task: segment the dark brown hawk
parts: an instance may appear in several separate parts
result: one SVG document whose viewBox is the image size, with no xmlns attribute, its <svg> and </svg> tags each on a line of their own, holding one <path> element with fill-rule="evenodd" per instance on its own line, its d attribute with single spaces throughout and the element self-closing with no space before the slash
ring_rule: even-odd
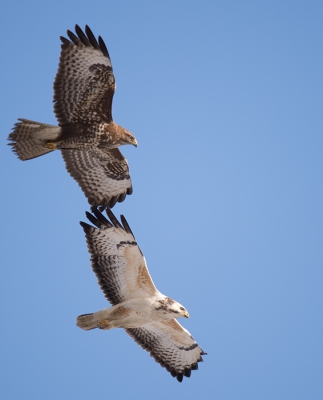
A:
<svg viewBox="0 0 323 400">
<path fill-rule="evenodd" d="M 104 42 L 100 36 L 97 41 L 89 27 L 85 26 L 85 34 L 77 24 L 75 28 L 76 35 L 70 31 L 66 31 L 69 39 L 61 37 L 61 55 L 57 74 L 54 83 L 54 111 L 58 120 L 59 126 L 50 125 L 24 119 L 19 119 L 8 139 L 13 150 L 22 161 L 37 157 L 57 149 L 61 151 L 68 172 L 78 183 L 88 199 L 89 203 L 96 207 L 113 207 L 116 202 L 122 202 L 128 194 L 132 194 L 132 186 L 127 162 L 119 150 L 119 146 L 127 144 L 137 145 L 136 138 L 127 130 L 113 122 L 112 115 L 112 101 L 115 90 L 115 80 L 110 57 Z"/>
</svg>

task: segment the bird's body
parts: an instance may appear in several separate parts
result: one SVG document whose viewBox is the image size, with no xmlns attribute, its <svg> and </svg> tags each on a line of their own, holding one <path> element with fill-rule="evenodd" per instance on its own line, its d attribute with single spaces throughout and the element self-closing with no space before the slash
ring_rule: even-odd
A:
<svg viewBox="0 0 323 400">
<path fill-rule="evenodd" d="M 152 297 L 140 298 L 136 298 L 124 301 L 118 304 L 91 314 L 80 315 L 77 319 L 77 325 L 83 329 L 88 330 L 96 328 L 105 329 L 105 330 L 115 328 L 137 328 L 156 322 L 171 320 L 174 318 L 174 312 L 167 312 L 161 308 L 161 305 L 167 303 L 168 305 L 172 305 L 180 312 L 179 316 L 184 316 L 188 317 L 187 311 L 181 312 L 185 309 L 180 304 L 158 292 Z M 179 310 L 181 306 L 183 310 Z"/>
<path fill-rule="evenodd" d="M 68 31 L 69 40 L 61 36 L 63 43 L 58 71 L 54 83 L 54 110 L 60 126 L 51 125 L 20 118 L 13 131 L 9 136 L 10 144 L 13 150 L 21 160 L 26 160 L 40 156 L 54 150 L 60 150 L 65 161 L 67 170 L 78 183 L 88 199 L 89 203 L 94 206 L 113 207 L 115 203 L 123 201 L 127 194 L 132 194 L 132 186 L 127 162 L 119 150 L 119 146 L 127 144 L 138 145 L 135 137 L 127 130 L 114 122 L 112 118 L 112 101 L 115 88 L 115 80 L 109 55 L 101 36 L 97 41 L 90 29 L 86 26 L 85 30 L 86 34 L 76 25 L 75 29 L 78 36 Z"/>
<path fill-rule="evenodd" d="M 60 149 L 90 150 L 95 147 L 103 151 L 108 150 L 107 152 L 122 145 L 129 144 L 132 137 L 131 133 L 112 121 L 111 123 L 93 124 L 89 127 L 85 124 L 75 123 L 61 127 L 59 135 L 51 140 L 47 141 L 44 145 L 45 148 L 53 150 Z"/>
</svg>

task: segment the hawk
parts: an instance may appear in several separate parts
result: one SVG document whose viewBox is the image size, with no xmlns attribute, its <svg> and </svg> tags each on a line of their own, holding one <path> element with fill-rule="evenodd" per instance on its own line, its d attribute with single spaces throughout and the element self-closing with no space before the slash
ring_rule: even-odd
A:
<svg viewBox="0 0 323 400">
<path fill-rule="evenodd" d="M 93 270 L 98 278 L 98 282 L 105 296 L 113 306 L 90 314 L 84 314 L 77 317 L 77 326 L 85 330 L 89 330 L 97 328 L 105 330 L 116 328 L 124 328 L 127 333 L 163 367 L 164 367 L 181 383 L 183 376 L 190 377 L 192 370 L 198 370 L 198 362 L 203 361 L 201 356 L 205 354 L 190 334 L 175 318 L 189 317 L 187 310 L 178 302 L 160 293 L 155 286 L 149 273 L 145 259 L 125 218 L 121 214 L 121 224 L 110 210 L 105 209 L 110 221 L 106 219 L 100 211 L 92 208 L 94 216 L 87 212 L 87 217 L 95 227 L 80 221 L 85 233 Z"/>
<path fill-rule="evenodd" d="M 88 25 L 85 29 L 85 34 L 77 24 L 75 28 L 76 35 L 68 30 L 67 34 L 70 40 L 62 37 L 61 53 L 58 70 L 54 83 L 54 110 L 59 126 L 50 125 L 25 119 L 19 119 L 8 138 L 13 150 L 21 160 L 28 160 L 45 154 L 57 149 L 61 151 L 68 172 L 78 183 L 91 205 L 112 208 L 116 202 L 122 202 L 126 196 L 132 193 L 132 187 L 127 160 L 123 156 L 118 147 L 127 144 L 137 145 L 136 139 L 129 131 L 114 123 L 112 116 L 112 101 L 116 85 L 109 53 L 104 42 L 100 36 L 97 41 Z"/>
</svg>

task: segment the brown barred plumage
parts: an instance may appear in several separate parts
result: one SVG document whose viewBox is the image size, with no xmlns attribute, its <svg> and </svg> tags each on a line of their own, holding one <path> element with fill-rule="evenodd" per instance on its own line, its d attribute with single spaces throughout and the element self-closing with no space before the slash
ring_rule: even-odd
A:
<svg viewBox="0 0 323 400">
<path fill-rule="evenodd" d="M 127 144 L 137 145 L 136 139 L 130 132 L 113 122 L 112 115 L 112 101 L 115 89 L 115 80 L 108 51 L 101 37 L 97 41 L 89 27 L 85 26 L 85 33 L 76 25 L 75 29 L 77 36 L 70 31 L 66 31 L 70 40 L 62 37 L 61 53 L 58 70 L 54 83 L 54 111 L 60 126 L 54 126 L 24 119 L 20 119 L 9 136 L 9 144 L 21 160 L 26 160 L 37 157 L 57 149 L 61 150 L 68 172 L 77 181 L 91 205 L 112 208 L 116 202 L 122 202 L 126 196 L 132 193 L 132 186 L 127 162 L 119 150 L 119 146 Z"/>
</svg>

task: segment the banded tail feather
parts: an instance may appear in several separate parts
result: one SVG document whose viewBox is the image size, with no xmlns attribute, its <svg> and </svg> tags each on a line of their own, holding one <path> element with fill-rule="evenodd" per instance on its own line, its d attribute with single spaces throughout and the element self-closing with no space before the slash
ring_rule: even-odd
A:
<svg viewBox="0 0 323 400">
<path fill-rule="evenodd" d="M 9 144 L 20 160 L 27 160 L 41 156 L 54 150 L 47 148 L 44 145 L 49 141 L 57 139 L 61 132 L 61 128 L 57 126 L 24 119 L 19 119 L 8 138 L 10 142 Z"/>
</svg>

